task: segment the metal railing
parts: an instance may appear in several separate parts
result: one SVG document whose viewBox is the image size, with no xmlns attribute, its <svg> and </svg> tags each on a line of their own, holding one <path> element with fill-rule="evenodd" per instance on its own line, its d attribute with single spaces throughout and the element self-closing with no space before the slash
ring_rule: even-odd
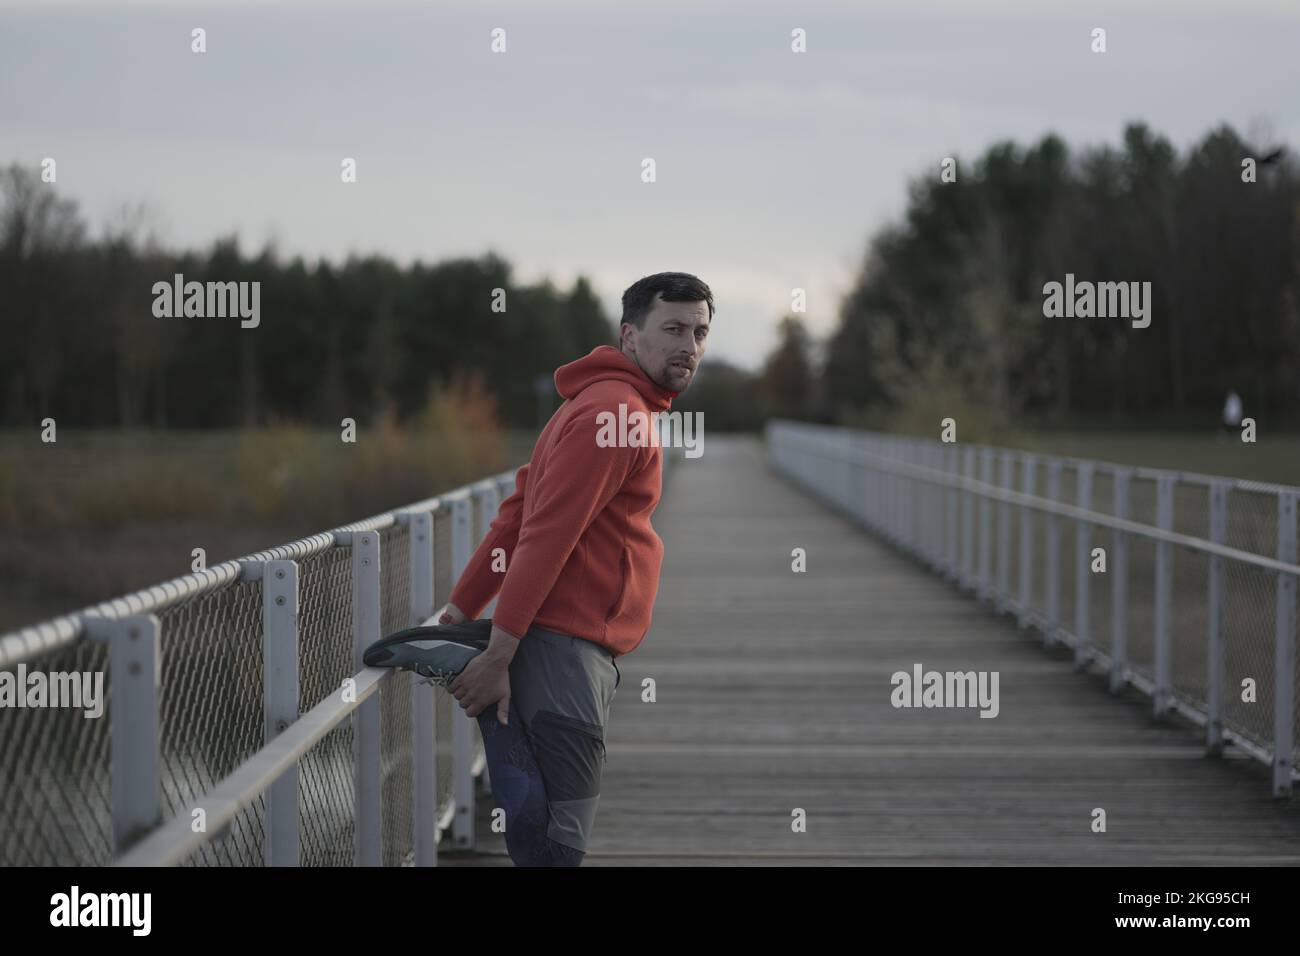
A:
<svg viewBox="0 0 1300 956">
<path fill-rule="evenodd" d="M 1218 755 L 1227 742 L 1271 766 L 1273 795 L 1289 796 L 1297 775 L 1300 684 L 1297 679 L 1297 504 L 1300 488 L 1264 483 L 786 421 L 771 421 L 766 428 L 770 461 L 783 474 L 995 610 L 1040 633 L 1045 646 L 1069 646 L 1079 670 L 1095 663 L 1107 669 L 1112 693 L 1129 684 L 1151 697 L 1157 719 L 1176 711 L 1204 728 L 1207 752 Z"/>
<path fill-rule="evenodd" d="M 65 617 L 0 636 L 0 669 L 104 674 L 106 719 L 87 719 L 79 709 L 0 707 L 0 865 L 436 865 L 439 835 L 450 826 L 457 849 L 474 845 L 474 799 L 486 776 L 479 729 L 444 690 L 414 681 L 410 672 L 362 667 L 361 652 L 384 634 L 435 619 L 436 597 L 444 601 L 514 482 L 514 471 L 376 517 L 220 565 Z"/>
</svg>

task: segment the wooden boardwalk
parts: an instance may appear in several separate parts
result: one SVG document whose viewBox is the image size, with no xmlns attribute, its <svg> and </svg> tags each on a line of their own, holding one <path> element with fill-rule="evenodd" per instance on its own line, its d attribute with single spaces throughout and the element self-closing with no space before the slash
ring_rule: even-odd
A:
<svg viewBox="0 0 1300 956">
<path fill-rule="evenodd" d="M 759 441 L 712 436 L 699 459 L 682 461 L 670 476 L 654 522 L 667 548 L 652 630 L 639 649 L 619 661 L 622 677 L 607 730 L 608 762 L 587 865 L 951 864 L 1190 865 L 1300 864 L 1300 802 L 1271 799 L 1266 768 L 1240 755 L 1205 758 L 1199 730 L 1177 716 L 1164 725 L 1151 720 L 1149 700 L 1133 691 L 1115 699 L 1100 676 L 1074 672 L 1067 651 L 1045 652 L 1040 643 L 830 511 L 769 469 Z M 987 720 L 974 709 L 894 709 L 890 675 L 920 662 L 927 670 L 1000 672 L 1000 714 Z M 502 839 L 487 830 L 490 799 L 480 801 L 480 851 L 470 856 L 442 852 L 442 865 L 509 865 Z M 807 573 L 791 572 L 791 550 L 807 551 Z M 646 677 L 655 680 L 657 701 L 643 703 L 639 687 Z M 1107 833 L 1091 832 L 1092 810 L 1106 809 Z M 791 832 L 793 808 L 807 812 L 807 832 Z"/>
</svg>

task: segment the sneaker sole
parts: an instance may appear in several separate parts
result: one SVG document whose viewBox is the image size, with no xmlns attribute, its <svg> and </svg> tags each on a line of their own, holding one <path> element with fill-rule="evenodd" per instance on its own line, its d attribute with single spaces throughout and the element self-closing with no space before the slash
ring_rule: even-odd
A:
<svg viewBox="0 0 1300 956">
<path fill-rule="evenodd" d="M 363 663 L 369 667 L 393 667 L 401 669 L 415 669 L 420 665 L 456 675 L 475 657 L 487 648 L 490 639 L 491 623 L 490 618 L 453 624 L 415 627 L 396 632 L 370 646 L 363 655 Z"/>
</svg>

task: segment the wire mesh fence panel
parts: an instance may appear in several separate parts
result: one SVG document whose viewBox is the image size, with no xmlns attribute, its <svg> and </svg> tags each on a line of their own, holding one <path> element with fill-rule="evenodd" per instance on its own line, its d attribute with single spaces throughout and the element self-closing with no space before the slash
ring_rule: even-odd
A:
<svg viewBox="0 0 1300 956">
<path fill-rule="evenodd" d="M 164 822 L 177 814 L 191 817 L 202 808 L 202 797 L 264 745 L 263 692 L 262 589 L 260 581 L 239 582 L 192 597 L 159 613 L 162 674 L 159 695 L 159 722 Z M 241 812 L 210 841 L 184 861 L 190 865 L 254 866 L 263 863 L 263 808 L 261 799 Z"/>
<path fill-rule="evenodd" d="M 412 675 L 410 671 L 398 671 L 381 690 L 381 808 L 383 865 L 399 866 L 413 861 Z M 410 536 L 408 527 L 399 525 L 381 532 L 381 631 L 384 636 L 409 626 L 411 618 L 411 585 Z"/>
<path fill-rule="evenodd" d="M 1249 482 L 1239 482 L 1228 495 L 1227 510 L 1226 544 L 1233 548 L 1269 557 L 1275 557 L 1277 550 L 1277 496 L 1276 492 L 1251 490 Z"/>
<path fill-rule="evenodd" d="M 1113 601 L 1112 577 L 1115 572 L 1111 529 L 1094 523 L 1090 531 L 1090 542 L 1088 555 L 1090 580 L 1089 597 L 1089 611 L 1092 645 L 1109 656 L 1113 649 L 1112 619 Z M 1099 467 L 1094 471 L 1091 510 L 1106 515 L 1114 516 L 1114 473 L 1109 467 Z M 1098 564 L 1092 553 L 1100 548 L 1105 571 L 1092 571 Z"/>
<path fill-rule="evenodd" d="M 1171 682 L 1174 695 L 1186 703 L 1203 710 L 1207 705 L 1208 696 L 1209 608 L 1208 600 L 1209 558 L 1204 552 L 1179 546 L 1175 551 L 1172 581 L 1170 640 L 1171 644 Z"/>
<path fill-rule="evenodd" d="M 95 709 L 58 707 L 0 707 L 0 866 L 104 866 L 112 860 L 110 749 L 111 678 L 107 644 L 82 639 L 73 645 L 35 657 L 11 671 L 16 684 L 19 674 L 90 674 L 92 680 L 102 680 L 99 717 L 86 717 Z"/>
<path fill-rule="evenodd" d="M 1170 550 L 1173 557 L 1170 616 L 1171 688 L 1176 697 L 1203 710 L 1207 704 L 1209 597 L 1209 560 L 1204 551 L 1174 545 Z M 1202 481 L 1176 480 L 1173 485 L 1173 532 L 1205 541 L 1209 539 L 1210 486 Z"/>
<path fill-rule="evenodd" d="M 305 713 L 330 694 L 341 692 L 344 680 L 356 673 L 352 617 L 352 562 L 350 549 L 334 547 L 299 562 L 300 710 Z M 353 720 L 349 718 L 304 755 L 300 763 L 299 788 L 299 827 L 302 865 L 351 865 L 353 861 Z M 347 834 L 346 847 L 339 848 L 340 834 Z"/>
<path fill-rule="evenodd" d="M 1152 540 L 1135 536 L 1129 540 L 1128 632 L 1127 667 L 1147 680 L 1154 680 L 1155 660 L 1156 544 Z"/>
<path fill-rule="evenodd" d="M 1154 659 L 1156 547 L 1154 540 L 1138 534 L 1130 534 L 1128 541 L 1128 648 L 1127 661 L 1130 669 L 1148 680 L 1154 680 Z M 1157 526 L 1157 491 L 1155 479 L 1134 475 L 1129 484 L 1128 520 L 1149 526 Z"/>
<path fill-rule="evenodd" d="M 1275 689 L 1275 599 L 1276 573 L 1234 561 L 1228 561 L 1225 570 L 1225 726 L 1259 745 L 1270 745 L 1273 735 L 1273 709 Z"/>
<path fill-rule="evenodd" d="M 1032 516 L 1033 533 L 1031 538 L 1035 561 L 1032 574 L 1033 604 L 1035 611 L 1044 616 L 1048 614 L 1049 576 L 1050 567 L 1048 559 L 1049 534 L 1048 529 L 1049 516 L 1045 512 L 1035 511 Z M 1045 468 L 1040 467 L 1037 488 L 1039 497 L 1046 496 L 1046 477 Z M 1061 519 L 1057 517 L 1057 528 L 1061 526 Z"/>
<path fill-rule="evenodd" d="M 478 494 L 470 495 L 471 509 L 471 531 L 470 535 L 472 548 L 476 548 L 482 537 L 481 531 L 484 527 L 484 507 L 482 499 Z"/>
<path fill-rule="evenodd" d="M 1273 736 L 1273 705 L 1275 689 L 1277 573 L 1229 560 L 1225 562 L 1225 602 L 1224 625 L 1226 645 L 1225 692 L 1226 726 L 1259 745 L 1271 747 Z M 1254 490 L 1248 482 L 1239 482 L 1227 497 L 1226 543 L 1229 547 L 1274 558 L 1277 551 L 1277 494 L 1273 491 Z M 1253 691 L 1255 702 L 1242 699 Z"/>
<path fill-rule="evenodd" d="M 434 543 L 434 581 L 435 607 L 440 607 L 448 601 L 453 584 L 451 561 L 452 516 L 449 508 L 440 508 L 433 515 Z"/>
<path fill-rule="evenodd" d="M 353 866 L 356 860 L 355 842 L 354 731 L 352 721 L 346 721 L 327 734 L 300 761 L 299 811 L 300 815 L 300 866 Z"/>
<path fill-rule="evenodd" d="M 266 747 L 263 586 L 232 562 L 208 576 L 175 581 L 116 601 L 115 607 L 151 609 L 158 621 L 158 713 L 160 823 L 176 828 L 199 818 L 206 796 Z M 46 701 L 0 708 L 0 866 L 104 866 L 114 859 L 110 643 L 81 636 L 74 642 L 44 654 L 27 651 L 30 635 L 4 634 L 7 655 L 17 643 L 20 663 L 6 668 L 6 681 L 28 673 L 59 676 L 59 688 L 82 689 L 81 674 L 99 689 L 99 699 L 66 706 Z M 268 554 L 294 555 L 298 566 L 298 711 L 303 714 L 342 691 L 359 667 L 354 637 L 353 550 L 332 545 L 324 534 L 250 557 L 249 562 L 265 561 Z M 350 865 L 355 862 L 357 737 L 352 713 L 303 754 L 298 764 L 298 860 L 304 865 Z M 388 676 L 375 702 L 379 720 L 379 797 L 381 860 L 386 866 L 414 863 L 414 781 L 413 674 L 400 670 Z M 433 509 L 433 581 L 413 582 L 409 527 L 400 521 L 380 530 L 379 630 L 385 636 L 412 624 L 412 593 L 433 586 L 435 608 L 448 600 L 453 582 L 451 508 Z M 196 850 L 170 859 L 184 866 L 258 866 L 266 861 L 266 794 L 251 799 Z M 444 689 L 431 687 L 436 722 L 437 800 L 440 819 L 452 804 L 454 772 L 452 729 L 456 703 Z M 478 497 L 470 494 L 471 541 L 477 541 L 489 515 Z M 67 627 L 69 619 L 42 623 L 38 641 Z M 507 495 L 513 481 L 492 478 Z M 104 611 L 81 612 L 93 620 Z"/>
<path fill-rule="evenodd" d="M 1078 520 L 1071 517 L 1057 517 L 1057 523 L 1059 530 L 1058 547 L 1059 599 L 1059 627 L 1068 634 L 1075 637 L 1076 583 L 1076 542 L 1078 538 Z M 1060 492 L 1057 502 L 1077 507 L 1078 472 L 1074 464 L 1067 461 L 1061 469 Z"/>
</svg>

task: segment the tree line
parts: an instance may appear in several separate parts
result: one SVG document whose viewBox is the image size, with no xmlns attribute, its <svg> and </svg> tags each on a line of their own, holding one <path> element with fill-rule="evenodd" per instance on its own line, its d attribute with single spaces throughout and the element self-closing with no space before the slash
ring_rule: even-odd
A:
<svg viewBox="0 0 1300 956">
<path fill-rule="evenodd" d="M 940 413 L 976 412 L 994 422 L 1146 425 L 1214 422 L 1229 389 L 1243 396 L 1247 415 L 1295 427 L 1300 419 L 1300 174 L 1284 150 L 1248 141 L 1222 125 L 1180 155 L 1167 139 L 1136 123 L 1125 127 L 1121 143 L 1072 151 L 1054 134 L 1028 147 L 999 142 L 944 181 L 939 165 L 911 182 L 905 216 L 873 237 L 851 290 L 839 307 L 838 325 L 819 350 L 796 315 L 788 317 L 763 376 L 765 393 L 780 397 L 781 414 L 831 421 L 865 420 L 882 425 L 921 409 L 933 429 Z M 1082 282 L 1151 282 L 1150 325 L 1143 329 L 1116 318 L 1045 317 L 1045 284 L 1065 281 L 1068 273 Z"/>
<path fill-rule="evenodd" d="M 818 342 L 797 314 L 781 319 L 777 343 L 756 375 L 711 358 L 674 408 L 707 411 L 716 429 L 757 427 L 768 414 L 881 427 L 934 426 L 940 416 L 966 414 L 992 423 L 1161 425 L 1212 421 L 1230 388 L 1243 396 L 1247 415 L 1281 425 L 1300 425 L 1300 171 L 1284 150 L 1246 141 L 1227 125 L 1213 130 L 1181 155 L 1166 138 L 1137 122 L 1124 128 L 1121 144 L 1071 150 L 1054 134 L 1030 146 L 998 142 L 973 161 L 943 164 L 910 181 L 904 217 L 874 234 L 830 336 Z M 331 262 L 281 261 L 272 248 L 245 256 L 232 236 L 202 252 L 169 252 L 128 224 L 89 241 L 77 208 L 24 166 L 0 172 L 0 425 L 28 425 L 50 414 L 76 426 L 246 427 L 281 420 L 336 423 L 344 416 L 363 422 L 389 412 L 408 419 L 426 404 L 431 385 L 456 370 L 479 370 L 506 424 L 529 427 L 538 421 L 534 379 L 615 337 L 617 317 L 607 318 L 585 277 L 568 289 L 514 283 L 509 263 L 494 254 L 403 267 L 379 255 Z M 237 318 L 156 318 L 152 288 L 179 273 L 188 281 L 261 282 L 261 323 L 242 329 Z M 1137 328 L 1123 319 L 1044 316 L 1044 287 L 1069 275 L 1082 282 L 1150 282 L 1149 327 Z M 492 310 L 495 289 L 505 290 L 506 311 Z"/>
<path fill-rule="evenodd" d="M 170 252 L 129 224 L 90 241 L 75 202 L 61 198 L 31 170 L 16 164 L 0 171 L 0 416 L 2 425 L 28 426 L 48 415 L 71 427 L 242 427 L 281 421 L 337 423 L 345 416 L 363 423 L 389 411 L 406 420 L 426 406 L 433 384 L 457 371 L 479 370 L 505 424 L 535 425 L 538 404 L 533 381 L 596 346 L 614 341 L 614 329 L 585 277 L 566 290 L 514 282 L 509 264 L 496 254 L 401 266 L 382 256 L 351 257 L 345 263 L 282 261 L 270 246 L 254 256 L 241 253 L 237 237 L 222 238 L 206 252 Z M 156 317 L 153 286 L 180 273 L 186 282 L 260 282 L 260 324 L 242 329 L 239 317 Z M 504 290 L 505 311 L 492 311 L 495 289 Z"/>
</svg>

